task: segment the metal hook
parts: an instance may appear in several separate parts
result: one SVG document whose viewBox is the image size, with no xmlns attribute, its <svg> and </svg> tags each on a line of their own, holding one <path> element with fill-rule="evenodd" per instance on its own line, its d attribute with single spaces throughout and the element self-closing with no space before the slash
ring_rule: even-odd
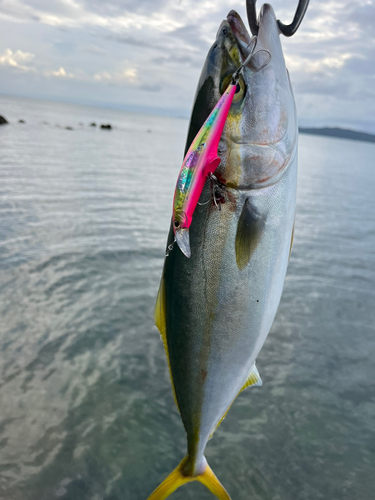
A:
<svg viewBox="0 0 375 500">
<path fill-rule="evenodd" d="M 221 211 L 221 200 L 226 198 L 225 197 L 225 185 L 222 184 L 217 178 L 214 174 L 211 173 L 207 176 L 210 180 L 211 188 L 211 192 L 214 204 L 219 211 Z"/>
<path fill-rule="evenodd" d="M 262 69 L 266 66 L 267 66 L 271 59 L 271 54 L 268 50 L 264 49 L 262 49 L 256 52 L 255 51 L 256 46 L 257 42 L 257 36 L 254 36 L 251 41 L 246 48 L 250 51 L 249 52 L 245 60 L 232 76 L 232 85 L 237 84 L 238 82 L 240 73 L 246 65 L 248 65 L 252 57 L 260 53 L 267 53 L 269 57 L 268 62 L 267 60 L 264 64 L 257 68 L 257 72 L 258 71 Z"/>
<path fill-rule="evenodd" d="M 255 35 L 247 47 L 249 51 L 249 53 L 245 60 L 233 75 L 232 80 L 232 84 L 237 84 L 241 70 L 247 65 L 251 58 L 254 52 L 257 42 L 257 38 Z"/>
<path fill-rule="evenodd" d="M 287 25 L 283 24 L 280 20 L 277 20 L 278 26 L 281 33 L 285 36 L 289 37 L 295 34 L 301 23 L 305 14 L 309 4 L 309 0 L 299 0 L 299 2 L 295 14 L 294 18 L 291 24 Z M 253 35 L 258 35 L 259 27 L 256 11 L 256 0 L 246 0 L 247 15 L 249 24 L 251 31 Z"/>
<path fill-rule="evenodd" d="M 172 243 L 167 246 L 167 250 L 166 252 L 165 257 L 168 257 L 174 246 L 176 242 L 176 239 L 174 239 Z"/>
</svg>

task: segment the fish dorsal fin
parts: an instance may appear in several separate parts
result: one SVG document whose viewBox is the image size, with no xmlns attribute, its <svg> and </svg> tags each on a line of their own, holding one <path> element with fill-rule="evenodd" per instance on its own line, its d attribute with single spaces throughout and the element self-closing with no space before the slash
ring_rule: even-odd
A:
<svg viewBox="0 0 375 500">
<path fill-rule="evenodd" d="M 178 406 L 175 390 L 173 381 L 171 368 L 168 348 L 166 326 L 166 320 L 165 297 L 165 289 L 164 278 L 162 277 L 160 284 L 155 307 L 154 316 L 155 323 L 160 333 L 164 346 L 166 354 L 170 376 L 172 387 L 174 399 L 177 407 L 179 410 Z"/>
<path fill-rule="evenodd" d="M 257 386 L 262 386 L 262 381 L 259 373 L 256 367 L 255 363 L 254 363 L 245 382 L 245 383 L 241 389 L 238 393 L 236 397 L 226 411 L 217 424 L 210 436 L 209 439 L 211 439 L 214 433 L 220 425 L 225 418 L 230 408 L 234 401 L 242 391 L 248 387 Z"/>
<path fill-rule="evenodd" d="M 244 205 L 240 216 L 238 222 L 235 244 L 235 250 L 237 266 L 241 270 L 246 267 L 262 236 L 265 225 L 265 216 L 258 213 L 257 209 L 252 205 L 249 199 L 247 199 Z"/>
</svg>

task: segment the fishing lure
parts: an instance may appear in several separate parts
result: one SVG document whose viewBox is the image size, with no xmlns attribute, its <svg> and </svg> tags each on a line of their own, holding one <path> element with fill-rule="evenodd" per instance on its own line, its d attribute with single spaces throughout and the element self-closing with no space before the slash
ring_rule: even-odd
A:
<svg viewBox="0 0 375 500">
<path fill-rule="evenodd" d="M 167 257 L 175 242 L 187 258 L 191 257 L 189 230 L 193 215 L 207 178 L 211 178 L 211 183 L 215 183 L 216 179 L 213 173 L 217 168 L 221 160 L 218 155 L 218 146 L 231 105 L 235 94 L 238 90 L 238 83 L 240 72 L 249 62 L 254 53 L 257 40 L 255 35 L 248 47 L 249 53 L 246 59 L 233 75 L 231 82 L 194 139 L 183 161 L 177 181 L 175 190 L 173 206 L 173 220 L 174 242 L 167 248 Z M 270 62 L 270 52 L 261 50 L 269 55 L 258 71 Z M 215 205 L 217 206 L 215 195 L 216 189 L 212 189 Z"/>
<path fill-rule="evenodd" d="M 219 142 L 233 98 L 236 92 L 237 82 L 232 80 L 215 107 L 193 141 L 184 159 L 178 178 L 175 191 L 173 207 L 173 226 L 176 242 L 186 257 L 190 257 L 189 227 L 192 221 L 192 217 L 207 178 L 211 174 L 215 171 L 221 161 L 217 153 Z"/>
</svg>

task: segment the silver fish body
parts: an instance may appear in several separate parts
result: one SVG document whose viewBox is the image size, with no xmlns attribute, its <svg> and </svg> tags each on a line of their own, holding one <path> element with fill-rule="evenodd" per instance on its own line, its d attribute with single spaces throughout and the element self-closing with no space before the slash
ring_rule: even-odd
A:
<svg viewBox="0 0 375 500">
<path fill-rule="evenodd" d="M 220 211 L 211 201 L 210 182 L 206 183 L 190 229 L 191 258 L 187 259 L 176 246 L 165 261 L 156 310 L 156 323 L 164 338 L 176 400 L 187 435 L 188 453 L 180 468 L 183 477 L 194 478 L 203 474 L 207 465 L 203 452 L 208 440 L 239 393 L 247 385 L 262 384 L 255 366 L 256 358 L 266 339 L 274 319 L 281 296 L 291 248 L 295 209 L 297 170 L 297 124 L 294 100 L 282 52 L 276 20 L 272 7 L 266 4 L 262 9 L 256 50 L 268 51 L 271 55 L 270 63 L 258 72 L 254 65 L 243 70 L 243 98 L 232 106 L 219 146 L 220 165 L 216 174 L 225 187 Z M 246 47 L 251 40 L 239 16 L 232 11 L 221 25 L 216 41 L 208 55 L 198 87 L 186 148 L 220 97 L 220 91 L 227 78 L 246 57 Z M 173 229 L 169 232 L 168 245 L 173 242 Z M 230 498 L 223 493 L 214 493 L 220 498 Z M 155 495 L 149 498 L 167 498 Z M 203 101 L 207 105 L 202 112 Z"/>
</svg>

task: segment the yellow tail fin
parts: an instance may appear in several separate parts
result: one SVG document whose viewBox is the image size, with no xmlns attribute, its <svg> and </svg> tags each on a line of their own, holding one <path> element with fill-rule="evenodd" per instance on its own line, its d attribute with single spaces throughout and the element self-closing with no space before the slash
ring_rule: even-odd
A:
<svg viewBox="0 0 375 500">
<path fill-rule="evenodd" d="M 231 500 L 230 497 L 213 472 L 208 463 L 203 473 L 197 476 L 185 476 L 182 472 L 182 468 L 186 462 L 186 458 L 184 458 L 177 468 L 169 475 L 149 497 L 148 500 L 164 500 L 172 494 L 177 489 L 181 486 L 189 482 L 198 481 L 205 485 L 219 500 Z"/>
</svg>

